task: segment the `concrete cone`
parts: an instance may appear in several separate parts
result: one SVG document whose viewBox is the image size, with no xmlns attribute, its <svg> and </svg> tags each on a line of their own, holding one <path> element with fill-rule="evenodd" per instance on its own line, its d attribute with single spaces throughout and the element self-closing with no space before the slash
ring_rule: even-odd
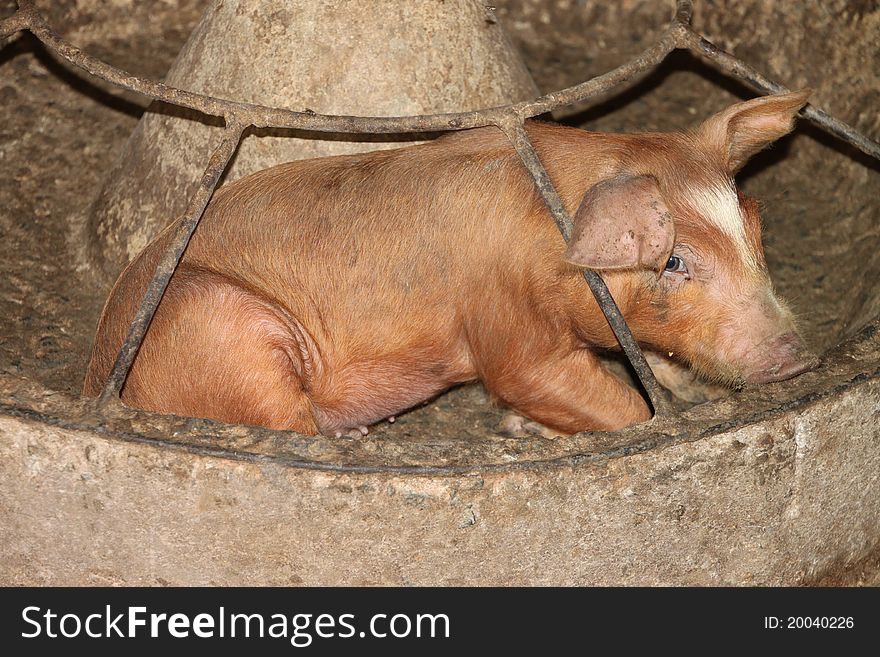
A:
<svg viewBox="0 0 880 657">
<path fill-rule="evenodd" d="M 538 93 L 528 71 L 484 3 L 474 0 L 402 2 L 394 0 L 226 0 L 214 2 L 204 14 L 167 75 L 166 82 L 180 88 L 229 99 L 324 113 L 390 116 L 472 110 L 534 98 Z M 219 138 L 219 121 L 153 102 L 134 131 L 122 155 L 99 194 L 86 221 L 87 263 L 104 280 L 112 280 L 158 231 L 182 213 Z M 244 139 L 225 179 L 232 180 L 284 161 L 399 146 L 370 139 L 350 142 L 351 137 L 335 136 L 333 140 L 250 135 Z"/>
</svg>

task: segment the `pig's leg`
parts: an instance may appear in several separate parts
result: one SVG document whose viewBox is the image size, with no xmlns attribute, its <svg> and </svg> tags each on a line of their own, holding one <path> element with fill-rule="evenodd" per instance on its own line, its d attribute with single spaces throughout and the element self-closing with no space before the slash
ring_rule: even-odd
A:
<svg viewBox="0 0 880 657">
<path fill-rule="evenodd" d="M 122 398 L 127 404 L 148 410 L 314 434 L 318 433 L 304 383 L 314 360 L 305 350 L 303 337 L 296 321 L 275 305 L 213 273 L 189 271 L 184 268 L 176 274 L 156 314 L 124 388 Z"/>
<path fill-rule="evenodd" d="M 509 363 L 498 363 L 498 368 L 485 363 L 483 380 L 489 391 L 517 411 L 552 429 L 569 434 L 587 430 L 614 430 L 649 419 L 651 415 L 647 405 L 639 393 L 605 369 L 593 353 L 585 349 L 576 349 L 563 353 L 553 352 L 536 360 L 534 351 L 528 360 L 522 360 L 519 367 L 511 367 Z"/>
</svg>

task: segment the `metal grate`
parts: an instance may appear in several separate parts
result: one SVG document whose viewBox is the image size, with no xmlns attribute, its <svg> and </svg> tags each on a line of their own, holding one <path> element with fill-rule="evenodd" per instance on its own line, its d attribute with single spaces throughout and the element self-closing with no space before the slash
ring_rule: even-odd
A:
<svg viewBox="0 0 880 657">
<path fill-rule="evenodd" d="M 361 117 L 318 114 L 310 110 L 297 111 L 226 100 L 178 89 L 155 81 L 134 76 L 90 56 L 58 36 L 30 0 L 19 0 L 16 13 L 0 22 L 0 39 L 23 30 L 31 32 L 45 47 L 64 60 L 109 83 L 147 97 L 225 119 L 225 129 L 220 142 L 212 154 L 169 247 L 158 264 L 97 403 L 99 413 L 106 413 L 120 404 L 120 392 L 158 306 L 180 260 L 246 128 L 283 128 L 335 133 L 374 134 L 450 131 L 494 125 L 505 133 L 531 175 L 565 241 L 570 239 L 572 223 L 524 129 L 524 120 L 605 93 L 661 63 L 673 50 L 686 48 L 730 77 L 737 78 L 760 93 L 782 93 L 788 89 L 764 76 L 744 62 L 723 51 L 691 28 L 693 0 L 677 0 L 672 20 L 653 45 L 627 63 L 580 84 L 526 102 L 469 112 L 397 117 Z M 587 269 L 583 275 L 655 409 L 653 423 L 675 434 L 682 429 L 664 390 L 658 383 L 600 274 Z M 823 130 L 880 161 L 880 145 L 839 120 L 808 104 L 799 114 Z"/>
</svg>

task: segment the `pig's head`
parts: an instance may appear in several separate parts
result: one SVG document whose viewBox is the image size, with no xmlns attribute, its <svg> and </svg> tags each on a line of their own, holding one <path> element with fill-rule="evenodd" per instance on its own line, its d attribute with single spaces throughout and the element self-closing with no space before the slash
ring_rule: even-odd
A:
<svg viewBox="0 0 880 657">
<path fill-rule="evenodd" d="M 707 377 L 730 384 L 762 383 L 790 378 L 810 368 L 816 360 L 804 347 L 790 312 L 774 292 L 765 264 L 757 203 L 739 194 L 732 178 L 753 154 L 791 130 L 795 116 L 808 97 L 809 90 L 743 101 L 714 116 L 690 133 L 633 135 L 624 145 L 617 174 L 595 184 L 586 192 L 574 219 L 574 231 L 565 255 L 567 262 L 602 272 L 638 341 L 661 351 L 674 352 Z"/>
</svg>

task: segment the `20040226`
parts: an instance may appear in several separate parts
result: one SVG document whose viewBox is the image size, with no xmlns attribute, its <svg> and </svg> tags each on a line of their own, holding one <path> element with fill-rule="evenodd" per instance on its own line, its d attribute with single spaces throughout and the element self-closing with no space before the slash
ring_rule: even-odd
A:
<svg viewBox="0 0 880 657">
<path fill-rule="evenodd" d="M 808 616 L 804 617 L 798 616 L 781 617 L 771 616 L 764 616 L 764 627 L 767 629 L 810 629 L 814 628 L 823 629 L 852 629 L 854 626 L 854 620 L 852 616 L 846 617 L 841 616 L 835 617 L 830 617 Z"/>
</svg>

